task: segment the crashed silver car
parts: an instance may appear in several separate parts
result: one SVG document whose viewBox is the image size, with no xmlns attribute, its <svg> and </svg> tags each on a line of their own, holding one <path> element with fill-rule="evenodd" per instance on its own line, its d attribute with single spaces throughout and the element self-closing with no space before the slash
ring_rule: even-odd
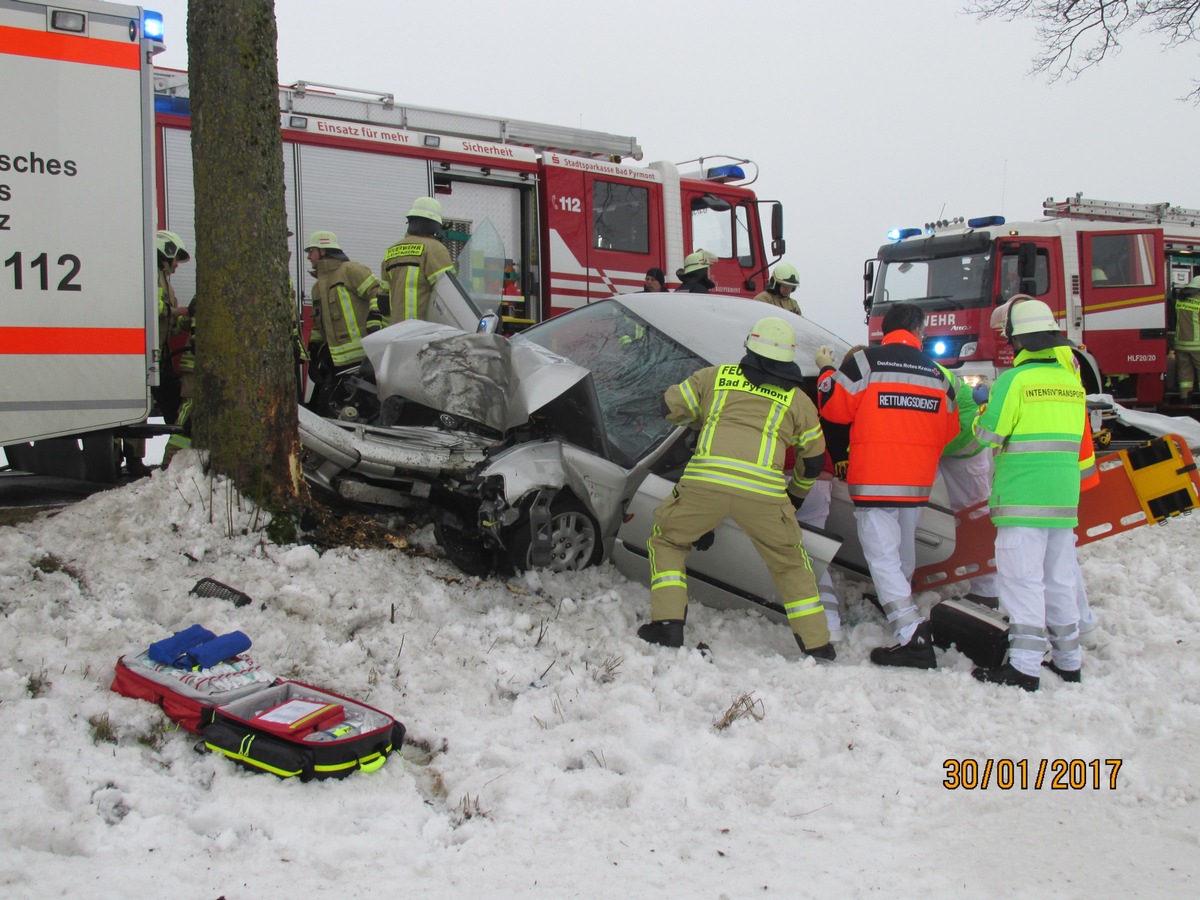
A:
<svg viewBox="0 0 1200 900">
<path fill-rule="evenodd" d="M 628 577 L 649 584 L 648 540 L 656 506 L 673 488 L 691 455 L 693 432 L 673 426 L 662 417 L 661 400 L 665 389 L 701 367 L 740 360 L 744 337 L 761 316 L 778 314 L 795 327 L 798 361 L 810 391 L 815 391 L 815 349 L 828 344 L 840 359 L 848 345 L 809 320 L 746 299 L 693 294 L 623 294 L 553 318 L 510 338 L 477 327 L 477 313 L 468 306 L 454 326 L 453 302 L 442 308 L 444 322 L 406 321 L 364 339 L 367 360 L 347 388 L 335 420 L 300 409 L 304 473 L 314 491 L 366 510 L 398 510 L 413 521 L 429 520 L 446 555 L 470 574 L 541 567 L 570 571 L 610 560 Z M 755 607 L 782 618 L 783 611 L 771 580 L 747 536 L 728 519 L 718 527 L 712 547 L 689 556 L 689 590 L 694 600 L 718 607 Z M 804 528 L 804 544 L 818 574 L 830 563 L 866 575 L 846 487 L 837 481 L 827 529 Z M 923 518 L 918 539 L 921 565 L 947 558 L 954 548 L 954 517 L 932 506 Z"/>
</svg>

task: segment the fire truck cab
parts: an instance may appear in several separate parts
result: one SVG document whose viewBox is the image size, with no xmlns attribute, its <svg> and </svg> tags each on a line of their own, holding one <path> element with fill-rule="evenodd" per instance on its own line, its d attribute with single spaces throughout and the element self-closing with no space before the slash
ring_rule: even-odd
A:
<svg viewBox="0 0 1200 900">
<path fill-rule="evenodd" d="M 935 222 L 895 231 L 864 268 L 864 300 L 871 342 L 882 340 L 881 322 L 889 304 L 904 301 L 920 304 L 927 312 L 925 351 L 972 381 L 994 379 L 998 370 L 1012 365 L 1012 348 L 989 327 L 992 310 L 1019 292 L 1044 300 L 1056 314 L 1065 334 L 1085 351 L 1084 385 L 1090 393 L 1110 393 L 1116 401 L 1143 408 L 1159 408 L 1179 402 L 1167 392 L 1172 388 L 1168 349 L 1168 320 L 1174 293 L 1200 272 L 1200 211 L 1171 206 L 1090 200 L 1077 195 L 1059 203 L 1047 198 L 1040 221 L 1010 222 L 999 216 Z"/>
</svg>

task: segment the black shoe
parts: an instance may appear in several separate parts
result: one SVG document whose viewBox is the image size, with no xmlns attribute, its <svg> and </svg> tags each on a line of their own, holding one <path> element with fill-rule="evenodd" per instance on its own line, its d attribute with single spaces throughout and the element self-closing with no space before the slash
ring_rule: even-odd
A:
<svg viewBox="0 0 1200 900">
<path fill-rule="evenodd" d="M 647 623 L 639 627 L 637 631 L 637 636 L 646 642 L 674 648 L 681 647 L 683 643 L 684 622 L 680 620 L 661 620 Z"/>
<path fill-rule="evenodd" d="M 806 648 L 802 640 L 799 635 L 794 634 L 794 637 L 803 655 L 814 658 L 819 662 L 833 662 L 836 658 L 836 650 L 830 641 L 825 644 L 811 649 Z"/>
<path fill-rule="evenodd" d="M 870 661 L 881 666 L 906 667 L 924 669 L 935 669 L 937 664 L 928 621 L 922 621 L 907 644 L 876 648 L 870 651 Z"/>
<path fill-rule="evenodd" d="M 1041 664 L 1057 675 L 1061 680 L 1068 683 L 1081 683 L 1081 669 L 1069 670 L 1060 669 L 1052 660 L 1046 660 Z"/>
<path fill-rule="evenodd" d="M 1003 666 L 986 668 L 982 667 L 977 667 L 972 670 L 972 676 L 980 682 L 1019 687 L 1028 692 L 1034 692 L 1038 690 L 1040 685 L 1040 679 L 1035 676 L 1029 676 L 1016 669 L 1006 662 Z"/>
</svg>

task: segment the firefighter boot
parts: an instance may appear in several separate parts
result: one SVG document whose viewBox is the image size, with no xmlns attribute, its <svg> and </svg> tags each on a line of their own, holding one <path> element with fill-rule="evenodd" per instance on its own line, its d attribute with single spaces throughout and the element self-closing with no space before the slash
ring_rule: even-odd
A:
<svg viewBox="0 0 1200 900">
<path fill-rule="evenodd" d="M 870 651 L 870 659 L 873 663 L 883 666 L 933 669 L 937 667 L 936 658 L 928 621 L 923 619 L 908 642 L 890 647 L 879 647 Z"/>
<path fill-rule="evenodd" d="M 684 620 L 659 620 L 644 624 L 637 629 L 637 636 L 648 643 L 674 648 L 681 647 L 683 643 Z"/>
<path fill-rule="evenodd" d="M 1040 681 L 1039 677 L 1027 675 L 1014 668 L 1011 664 L 1006 663 L 1002 666 L 996 667 L 977 667 L 972 670 L 972 677 L 981 682 L 1007 686 L 1019 687 L 1028 692 L 1034 692 L 1039 689 Z"/>
<path fill-rule="evenodd" d="M 811 649 L 806 648 L 801 637 L 797 634 L 793 634 L 796 642 L 800 649 L 801 653 L 805 656 L 814 658 L 818 663 L 831 662 L 836 659 L 836 651 L 831 641 L 825 644 Z"/>
</svg>

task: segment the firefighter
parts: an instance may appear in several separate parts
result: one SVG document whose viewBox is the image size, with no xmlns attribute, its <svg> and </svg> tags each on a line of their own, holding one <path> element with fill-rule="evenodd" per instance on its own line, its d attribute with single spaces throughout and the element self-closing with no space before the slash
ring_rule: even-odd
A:
<svg viewBox="0 0 1200 900">
<path fill-rule="evenodd" d="M 922 508 L 928 504 L 942 450 L 960 430 L 953 388 L 946 376 L 921 349 L 925 317 L 922 308 L 909 302 L 890 305 L 882 324 L 883 342 L 844 359 L 839 370 L 833 370 L 831 350 L 823 347 L 815 354 L 819 367 L 818 400 L 823 418 L 850 426 L 847 483 L 854 507 L 858 534 L 881 606 L 898 642 L 896 646 L 873 648 L 869 659 L 879 665 L 934 669 L 937 665 L 928 623 L 920 614 L 911 595 L 911 577 L 915 567 L 915 532 Z"/>
<path fill-rule="evenodd" d="M 335 234 L 329 231 L 315 231 L 310 237 L 305 249 L 317 281 L 313 290 L 314 324 L 309 343 L 310 373 L 315 386 L 309 408 L 323 416 L 331 413 L 339 377 L 343 372 L 359 363 L 365 356 L 361 341 L 364 335 L 378 330 L 385 324 L 377 302 L 384 286 L 365 265 L 350 260 L 342 250 Z"/>
<path fill-rule="evenodd" d="M 666 292 L 665 273 L 661 268 L 653 267 L 646 272 L 644 280 L 644 292 Z"/>
<path fill-rule="evenodd" d="M 160 384 L 150 390 L 165 423 L 172 424 L 177 422 L 181 404 L 180 383 L 169 344 L 170 338 L 187 328 L 188 308 L 179 305 L 170 280 L 179 265 L 190 260 L 190 255 L 182 239 L 173 232 L 163 230 L 156 233 L 156 249 L 158 273 L 157 306 L 160 349 Z M 124 460 L 126 473 L 134 478 L 147 476 L 151 470 L 144 463 L 146 444 L 144 439 L 121 439 L 120 453 Z"/>
<path fill-rule="evenodd" d="M 381 268 L 381 276 L 390 287 L 391 316 L 393 321 L 412 319 L 428 319 L 430 298 L 437 280 L 447 272 L 452 272 L 454 267 L 448 249 L 437 237 L 443 225 L 440 202 L 430 197 L 422 197 L 415 200 L 407 216 L 407 232 L 402 239 L 387 250 Z"/>
<path fill-rule="evenodd" d="M 1015 351 L 1014 365 L 997 379 L 989 400 L 974 423 L 974 434 L 981 442 L 996 448 L 994 484 L 990 501 L 991 518 L 997 527 L 995 554 L 1001 603 L 1009 617 L 1007 661 L 1000 667 L 976 667 L 972 673 L 976 680 L 1037 691 L 1048 634 L 1053 658 L 1047 666 L 1066 682 L 1081 681 L 1081 658 L 1076 597 L 1077 562 L 1074 538 L 1081 484 L 1097 478 L 1084 390 L 1075 374 L 1062 365 L 1055 348 L 1069 347 L 1048 305 L 1031 298 L 1009 305 L 1005 336 Z"/>
<path fill-rule="evenodd" d="M 716 284 L 709 277 L 709 269 L 716 261 L 716 255 L 704 249 L 699 249 L 685 257 L 683 268 L 677 270 L 677 277 L 681 282 L 676 292 L 707 294 Z"/>
<path fill-rule="evenodd" d="M 798 315 L 802 315 L 799 305 L 792 295 L 798 286 L 799 282 L 799 273 L 795 266 L 787 263 L 777 265 L 768 282 L 767 289 L 755 296 L 755 300 L 767 303 Z"/>
<path fill-rule="evenodd" d="M 699 431 L 696 450 L 673 493 L 655 510 L 655 523 L 648 544 L 651 572 L 651 621 L 638 628 L 638 636 L 647 642 L 672 647 L 682 646 L 688 598 L 685 562 L 693 546 L 703 551 L 712 544 L 713 530 L 724 518 L 732 518 L 751 540 L 770 573 L 784 604 L 800 652 L 824 661 L 836 659 L 809 559 L 801 544 L 801 532 L 794 515 L 822 468 L 826 450 L 815 407 L 801 388 L 802 375 L 795 361 L 795 335 L 790 325 L 776 316 L 759 319 L 745 340 L 746 353 L 739 364 L 703 368 L 664 394 L 668 421 Z M 794 447 L 798 459 L 790 481 L 782 472 L 787 447 Z"/>
<path fill-rule="evenodd" d="M 1191 279 L 1185 288 L 1177 292 L 1173 310 L 1174 327 L 1171 332 L 1171 343 L 1176 359 L 1178 386 L 1181 402 L 1194 403 L 1200 402 L 1200 393 L 1196 389 L 1196 379 L 1200 369 L 1200 275 Z"/>
</svg>

